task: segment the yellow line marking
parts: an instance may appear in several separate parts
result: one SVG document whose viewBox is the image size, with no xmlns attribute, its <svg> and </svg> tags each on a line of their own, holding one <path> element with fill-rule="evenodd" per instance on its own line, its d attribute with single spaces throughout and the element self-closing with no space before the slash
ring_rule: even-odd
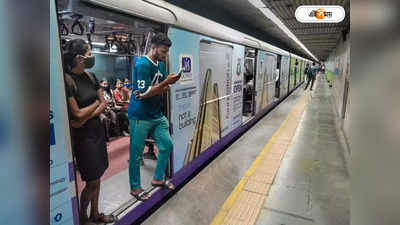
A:
<svg viewBox="0 0 400 225">
<path fill-rule="evenodd" d="M 265 157 L 268 151 L 290 119 L 295 119 L 294 114 L 299 112 L 303 112 L 304 107 L 300 110 L 297 109 L 300 104 L 304 99 L 304 95 L 303 95 L 289 113 L 278 129 L 273 135 L 260 153 L 256 158 L 234 189 L 226 200 L 222 206 L 220 210 L 214 218 L 210 225 L 218 225 L 222 224 L 227 215 L 229 211 L 233 206 L 239 195 L 243 190 L 244 187 L 251 175 L 253 175 L 256 170 Z M 294 133 L 290 138 L 289 144 L 286 150 L 291 146 Z M 300 121 L 301 117 L 298 118 L 296 122 Z M 297 128 L 297 124 L 294 128 L 295 129 Z M 308 103 L 308 101 L 305 102 Z"/>
</svg>

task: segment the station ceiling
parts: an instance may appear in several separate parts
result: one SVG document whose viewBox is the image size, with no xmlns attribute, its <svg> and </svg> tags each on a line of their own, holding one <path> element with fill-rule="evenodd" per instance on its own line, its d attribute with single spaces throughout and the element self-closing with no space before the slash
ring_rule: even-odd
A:
<svg viewBox="0 0 400 225">
<path fill-rule="evenodd" d="M 350 0 L 261 0 L 308 49 L 313 54 L 320 60 L 325 60 L 331 51 L 335 48 L 343 33 L 348 32 L 350 24 Z M 301 56 L 311 59 L 309 55 L 273 22 L 266 17 L 259 9 L 255 7 L 247 0 L 203 0 L 199 1 L 187 0 L 165 0 L 169 2 L 192 12 L 253 36 L 259 39 Z M 345 19 L 339 23 L 301 23 L 296 20 L 295 15 L 296 8 L 302 5 L 339 5 L 345 8 L 346 14 Z"/>
</svg>

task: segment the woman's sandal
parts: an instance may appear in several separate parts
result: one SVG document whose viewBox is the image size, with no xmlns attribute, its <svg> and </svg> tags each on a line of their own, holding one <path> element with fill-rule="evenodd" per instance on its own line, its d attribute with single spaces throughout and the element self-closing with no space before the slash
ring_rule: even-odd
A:
<svg viewBox="0 0 400 225">
<path fill-rule="evenodd" d="M 79 220 L 81 225 L 82 224 L 83 225 L 87 223 L 88 221 L 89 223 L 89 219 L 87 215 L 85 216 L 80 215 Z"/>
<path fill-rule="evenodd" d="M 96 218 L 90 218 L 90 221 L 96 223 L 112 223 L 117 221 L 117 218 L 115 216 L 111 215 L 105 215 L 104 213 L 100 213 L 98 217 Z M 110 219 L 105 219 L 108 218 Z"/>
<path fill-rule="evenodd" d="M 175 188 L 175 186 L 171 183 L 173 182 L 171 182 L 167 180 L 168 181 L 165 181 L 161 183 L 155 183 L 151 182 L 151 185 L 154 187 L 159 187 L 163 189 L 174 190 Z"/>
<path fill-rule="evenodd" d="M 136 194 L 132 193 L 132 191 L 129 193 L 139 201 L 144 201 L 149 200 L 151 196 L 148 194 L 150 193 L 148 193 L 143 190 L 144 191 L 140 191 L 142 192 Z"/>
</svg>

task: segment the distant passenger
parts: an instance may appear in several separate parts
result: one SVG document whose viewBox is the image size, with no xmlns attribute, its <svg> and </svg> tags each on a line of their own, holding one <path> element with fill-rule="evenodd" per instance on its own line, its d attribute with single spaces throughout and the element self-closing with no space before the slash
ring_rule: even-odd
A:
<svg viewBox="0 0 400 225">
<path fill-rule="evenodd" d="M 126 113 L 121 111 L 122 107 L 121 106 L 117 106 L 114 97 L 107 80 L 103 79 L 101 83 L 101 87 L 103 88 L 104 98 L 107 104 L 107 108 L 101 115 L 100 113 L 100 118 L 105 127 L 106 131 L 107 140 L 109 140 L 111 136 L 120 136 L 121 134 L 125 136 L 129 136 L 128 123 L 128 119 Z"/>
<path fill-rule="evenodd" d="M 116 101 L 117 105 L 121 106 L 126 110 L 128 109 L 129 103 L 129 96 L 123 89 L 124 85 L 122 81 L 118 79 L 117 79 L 115 88 L 113 92 L 115 101 Z"/>
<path fill-rule="evenodd" d="M 132 85 L 131 81 L 127 78 L 125 78 L 124 81 L 124 85 L 123 90 L 124 92 L 128 97 L 129 100 L 131 95 L 132 89 Z"/>
<path fill-rule="evenodd" d="M 66 88 L 66 92 L 71 128 L 72 146 L 76 160 L 78 169 L 82 179 L 86 184 L 81 194 L 80 201 L 79 213 L 81 224 L 85 224 L 89 222 L 95 222 L 110 223 L 114 222 L 114 218 L 98 212 L 98 205 L 100 189 L 100 178 L 108 167 L 108 159 L 105 133 L 102 127 L 99 116 L 107 107 L 103 96 L 103 92 L 95 75 L 84 71 L 94 66 L 95 58 L 91 54 L 90 46 L 83 39 L 76 39 L 68 42 L 65 47 L 64 58 Z M 89 204 L 91 204 L 90 219 L 87 214 Z"/>
<path fill-rule="evenodd" d="M 315 81 L 318 68 L 315 64 L 315 62 L 312 63 L 313 66 L 310 68 L 308 63 L 306 69 L 307 70 L 306 75 L 307 73 L 307 83 L 304 89 L 305 90 L 307 89 L 311 81 L 310 91 L 312 91 L 313 86 Z"/>
<path fill-rule="evenodd" d="M 167 76 L 165 63 L 163 62 L 172 44 L 166 34 L 160 33 L 154 36 L 151 40 L 151 49 L 147 54 L 139 59 L 134 68 L 133 81 L 134 85 L 133 90 L 134 95 L 131 99 L 128 111 L 131 129 L 129 170 L 130 184 L 131 189 L 130 194 L 140 201 L 144 201 L 149 199 L 149 194 L 145 192 L 141 185 L 140 168 L 140 162 L 145 145 L 145 140 L 150 132 L 158 147 L 159 151 L 157 159 L 157 163 L 153 179 L 151 182 L 151 186 L 165 188 L 171 190 L 175 188 L 173 184 L 165 179 L 165 173 L 170 154 L 172 150 L 173 145 L 169 131 L 169 121 L 161 112 L 162 99 L 161 95 L 168 90 L 169 86 L 179 80 L 180 76 L 173 73 Z"/>
<path fill-rule="evenodd" d="M 113 110 L 115 102 L 113 98 L 113 95 L 107 80 L 105 79 L 104 78 L 100 84 L 103 90 L 103 94 L 105 101 L 107 105 L 106 109 L 100 115 L 100 119 L 105 128 L 107 141 L 109 141 L 110 137 L 112 136 L 111 133 L 113 133 L 119 136 L 119 127 L 117 121 L 117 116 L 115 112 Z M 111 128 L 113 128 L 113 132 L 111 132 Z"/>
</svg>

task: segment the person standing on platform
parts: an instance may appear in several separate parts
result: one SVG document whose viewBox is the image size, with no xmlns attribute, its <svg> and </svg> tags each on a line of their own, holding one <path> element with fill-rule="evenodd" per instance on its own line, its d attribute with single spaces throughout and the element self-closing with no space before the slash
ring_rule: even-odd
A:
<svg viewBox="0 0 400 225">
<path fill-rule="evenodd" d="M 151 185 L 172 190 L 176 187 L 170 182 L 165 180 L 165 173 L 170 154 L 172 150 L 173 146 L 172 140 L 169 131 L 169 121 L 161 112 L 162 99 L 161 95 L 168 90 L 169 86 L 179 80 L 180 76 L 173 73 L 167 76 L 165 63 L 163 62 L 172 44 L 166 34 L 158 33 L 151 40 L 151 48 L 149 52 L 138 60 L 134 67 L 133 80 L 133 90 L 134 95 L 131 97 L 128 112 L 130 123 L 130 153 L 129 168 L 130 194 L 140 201 L 144 201 L 150 198 L 149 194 L 145 192 L 141 185 L 140 168 L 140 162 L 145 146 L 145 140 L 150 132 L 157 145 L 159 150 L 155 172 Z"/>
<path fill-rule="evenodd" d="M 311 92 L 315 81 L 318 70 L 319 69 L 318 66 L 316 66 L 315 62 L 313 62 L 311 67 L 312 68 L 308 67 L 307 72 L 307 76 L 308 80 L 306 85 L 304 89 L 305 91 L 308 87 L 308 86 L 310 83 L 311 82 L 310 90 Z"/>
</svg>

